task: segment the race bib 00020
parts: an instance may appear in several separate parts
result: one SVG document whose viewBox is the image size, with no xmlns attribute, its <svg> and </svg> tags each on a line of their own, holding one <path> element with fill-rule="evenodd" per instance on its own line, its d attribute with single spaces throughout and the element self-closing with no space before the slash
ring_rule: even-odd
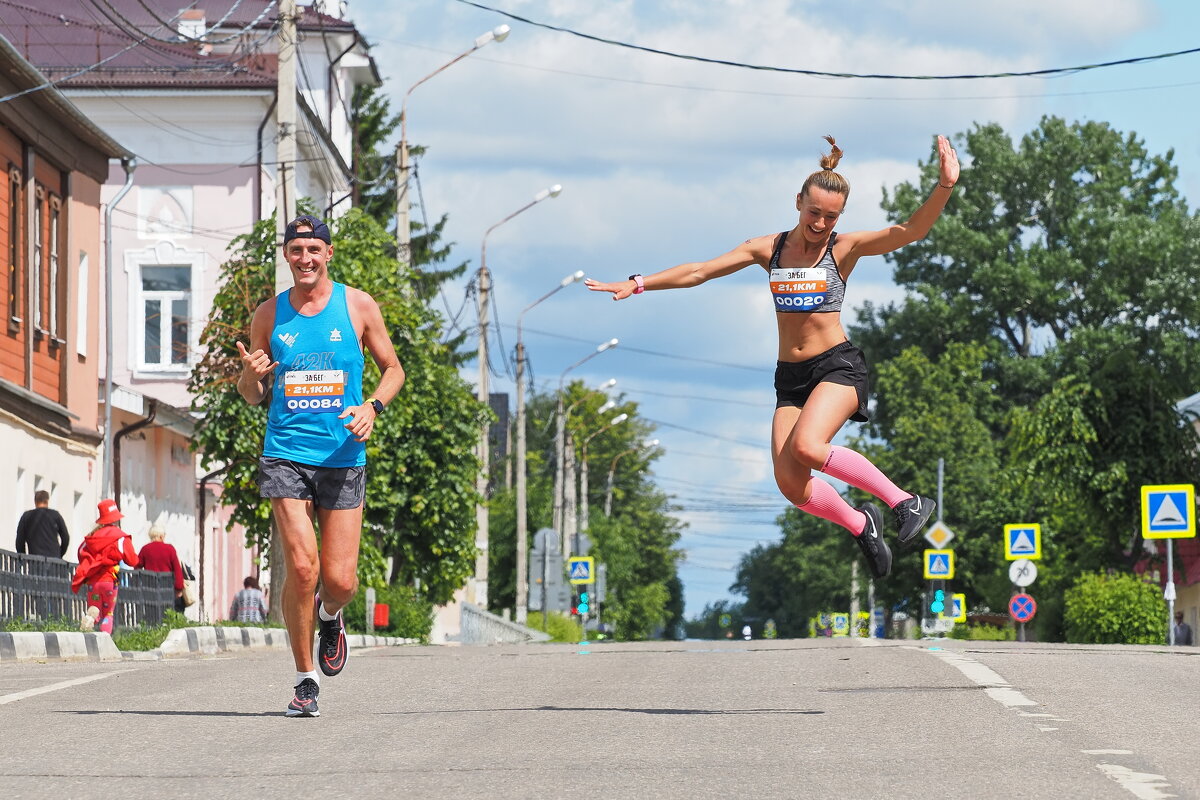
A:
<svg viewBox="0 0 1200 800">
<path fill-rule="evenodd" d="M 815 310 L 827 301 L 827 276 L 826 269 L 821 267 L 798 269 L 787 269 L 777 268 L 770 271 L 769 280 L 775 306 L 777 311 L 796 311 Z"/>
</svg>

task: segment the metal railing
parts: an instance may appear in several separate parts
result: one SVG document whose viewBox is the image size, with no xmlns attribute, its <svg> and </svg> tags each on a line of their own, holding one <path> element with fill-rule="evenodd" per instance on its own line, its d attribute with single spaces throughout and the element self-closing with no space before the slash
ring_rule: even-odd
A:
<svg viewBox="0 0 1200 800">
<path fill-rule="evenodd" d="M 544 632 L 529 628 L 491 613 L 471 603 L 463 602 L 461 606 L 461 628 L 458 640 L 465 644 L 489 644 L 539 642 L 548 641 L 551 637 Z"/>
<path fill-rule="evenodd" d="M 58 618 L 80 620 L 86 610 L 85 595 L 71 592 L 71 580 L 77 564 L 59 559 L 0 550 L 0 620 L 19 620 L 35 622 Z M 115 625 L 121 627 L 155 626 L 163 622 L 166 610 L 174 608 L 174 579 L 170 573 L 163 573 L 121 569 L 118 578 L 118 591 Z"/>
</svg>

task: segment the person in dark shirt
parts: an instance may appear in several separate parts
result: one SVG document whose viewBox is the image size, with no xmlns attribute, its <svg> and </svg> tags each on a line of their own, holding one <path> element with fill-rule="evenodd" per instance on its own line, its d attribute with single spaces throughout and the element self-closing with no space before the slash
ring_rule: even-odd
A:
<svg viewBox="0 0 1200 800">
<path fill-rule="evenodd" d="M 35 507 L 23 513 L 18 523 L 16 537 L 16 549 L 18 553 L 25 553 L 53 558 L 63 558 L 68 548 L 70 539 L 64 519 L 59 512 L 48 507 L 50 496 L 46 490 L 37 490 L 34 496 Z"/>
<path fill-rule="evenodd" d="M 173 573 L 176 600 L 174 609 L 182 614 L 185 607 L 183 599 L 184 576 L 181 563 L 176 550 L 173 545 L 165 542 L 166 533 L 164 528 L 157 523 L 152 525 L 148 533 L 151 542 L 143 546 L 139 554 L 139 567 L 148 571 Z"/>
</svg>

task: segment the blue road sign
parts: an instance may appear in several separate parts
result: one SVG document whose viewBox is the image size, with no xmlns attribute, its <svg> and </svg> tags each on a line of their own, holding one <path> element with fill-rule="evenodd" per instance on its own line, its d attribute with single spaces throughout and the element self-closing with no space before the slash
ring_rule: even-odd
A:
<svg viewBox="0 0 1200 800">
<path fill-rule="evenodd" d="M 1004 526 L 1005 542 L 1005 560 L 1015 560 L 1023 558 L 1034 559 L 1041 559 L 1041 535 L 1040 524 L 1035 523 L 1027 524 L 1009 524 Z"/>
<path fill-rule="evenodd" d="M 576 556 L 568 559 L 568 574 L 570 583 L 575 585 L 588 584 L 593 583 L 594 565 L 594 559 L 591 557 L 580 557 Z"/>
<path fill-rule="evenodd" d="M 1036 612 L 1036 603 L 1030 594 L 1020 593 L 1013 596 L 1009 602 L 1009 612 L 1011 617 L 1016 621 L 1022 623 L 1027 622 L 1033 618 Z"/>
<path fill-rule="evenodd" d="M 928 579 L 952 579 L 954 575 L 954 550 L 937 550 L 929 549 L 924 551 L 924 577 Z"/>
<path fill-rule="evenodd" d="M 1190 538 L 1195 536 L 1194 486 L 1190 484 L 1142 486 L 1142 529 L 1144 538 Z"/>
</svg>

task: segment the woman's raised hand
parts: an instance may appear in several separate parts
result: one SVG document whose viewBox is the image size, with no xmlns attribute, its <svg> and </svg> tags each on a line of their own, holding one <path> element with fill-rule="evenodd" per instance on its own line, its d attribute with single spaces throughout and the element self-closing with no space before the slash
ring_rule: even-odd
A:
<svg viewBox="0 0 1200 800">
<path fill-rule="evenodd" d="M 960 168 L 956 152 L 945 136 L 938 135 L 938 147 L 940 162 L 939 184 L 944 187 L 953 187 L 959 178 Z"/>
</svg>

